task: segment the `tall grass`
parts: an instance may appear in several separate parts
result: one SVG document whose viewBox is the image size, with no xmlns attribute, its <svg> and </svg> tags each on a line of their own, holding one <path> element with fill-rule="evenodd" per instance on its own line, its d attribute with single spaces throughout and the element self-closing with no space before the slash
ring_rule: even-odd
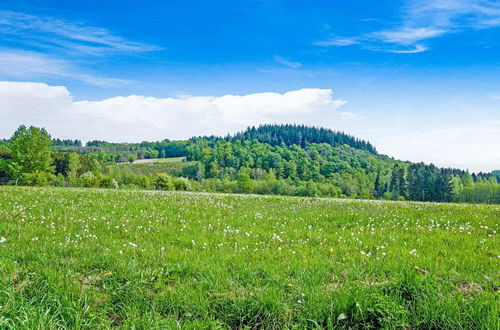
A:
<svg viewBox="0 0 500 330">
<path fill-rule="evenodd" d="M 498 329 L 498 303 L 500 250 L 496 234 L 500 223 L 500 206 L 367 201 L 168 192 L 124 191 L 89 189 L 0 187 L 0 328 L 165 328 L 389 328 Z"/>
</svg>

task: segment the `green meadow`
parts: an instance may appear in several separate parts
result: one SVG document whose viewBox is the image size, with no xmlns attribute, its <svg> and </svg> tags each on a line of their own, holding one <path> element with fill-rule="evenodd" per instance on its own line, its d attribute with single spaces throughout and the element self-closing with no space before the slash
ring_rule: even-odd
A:
<svg viewBox="0 0 500 330">
<path fill-rule="evenodd" d="M 158 329 L 348 328 L 357 329 L 383 328 L 424 329 L 499 329 L 500 246 L 497 237 L 500 225 L 500 205 L 485 205 L 371 201 L 289 197 L 101 189 L 47 188 L 1 186 L 0 191 L 0 328 L 91 329 L 101 328 Z"/>
</svg>

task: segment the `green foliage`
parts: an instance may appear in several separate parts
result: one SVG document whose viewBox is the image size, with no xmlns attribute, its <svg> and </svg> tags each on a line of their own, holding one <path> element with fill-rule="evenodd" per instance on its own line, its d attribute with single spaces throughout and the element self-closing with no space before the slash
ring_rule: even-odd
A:
<svg viewBox="0 0 500 330">
<path fill-rule="evenodd" d="M 464 188 L 470 188 L 474 186 L 474 180 L 472 176 L 471 176 L 469 172 L 467 172 L 462 176 L 462 180 Z"/>
<path fill-rule="evenodd" d="M 317 144 L 325 143 L 334 147 L 338 147 L 343 145 L 347 145 L 353 148 L 367 151 L 376 154 L 376 149 L 368 142 L 361 140 L 355 138 L 342 132 L 336 132 L 328 129 L 322 128 L 311 127 L 303 125 L 262 125 L 257 128 L 251 127 L 241 133 L 236 134 L 231 140 L 254 140 L 275 146 L 283 144 L 287 146 L 297 145 L 303 148 L 312 143 Z"/>
<path fill-rule="evenodd" d="M 393 198 L 401 200 L 402 197 L 403 201 L 405 197 L 408 196 L 408 188 L 406 176 L 406 170 L 404 166 L 400 164 L 396 164 L 393 169 L 392 172 L 390 184 L 390 190 L 393 194 Z"/>
<path fill-rule="evenodd" d="M 104 176 L 104 175 L 99 177 L 99 186 L 103 188 L 118 188 L 118 185 L 116 181 L 112 178 L 108 176 Z"/>
<path fill-rule="evenodd" d="M 314 181 L 308 188 L 310 190 L 319 183 L 332 186 L 329 190 L 340 189 L 344 195 L 353 197 L 364 196 L 370 197 L 376 172 L 388 167 L 393 161 L 385 157 L 374 155 L 368 152 L 351 148 L 347 146 L 335 147 L 325 143 L 321 144 L 308 144 L 305 149 L 295 146 L 288 147 L 284 145 L 276 146 L 255 141 L 239 141 L 232 142 L 220 140 L 213 142 L 202 139 L 192 141 L 188 148 L 188 159 L 201 162 L 206 177 L 221 179 L 227 175 L 232 180 L 237 181 L 240 172 L 244 169 L 252 180 L 261 180 L 268 173 L 272 171 L 275 178 L 290 179 L 294 182 L 305 181 L 303 182 Z M 305 193 L 305 187 L 300 189 L 301 193 L 308 195 L 312 192 Z M 249 191 L 247 186 L 243 191 Z"/>
<path fill-rule="evenodd" d="M 464 186 L 462 180 L 457 176 L 453 176 L 450 181 L 451 195 L 451 200 L 455 202 L 460 201 L 460 196 L 461 198 L 464 188 Z"/>
<path fill-rule="evenodd" d="M 137 160 L 137 155 L 135 154 L 130 154 L 129 153 L 128 158 L 129 163 L 132 163 Z"/>
<path fill-rule="evenodd" d="M 71 179 L 75 179 L 76 178 L 78 174 L 78 170 L 80 167 L 80 158 L 78 154 L 74 153 L 68 153 L 67 156 L 67 160 L 68 164 L 66 174 L 67 177 Z"/>
<path fill-rule="evenodd" d="M 482 183 L 477 183 L 473 186 L 464 188 L 459 200 L 464 202 L 475 203 L 491 203 L 500 204 L 500 184 Z"/>
<path fill-rule="evenodd" d="M 33 170 L 35 171 L 27 173 L 25 172 L 20 174 L 18 184 L 26 185 L 31 186 L 44 186 L 48 184 L 49 183 L 49 179 L 52 177 L 49 173 L 37 170 Z"/>
<path fill-rule="evenodd" d="M 251 193 L 253 189 L 253 183 L 251 179 L 249 174 L 246 172 L 240 172 L 240 175 L 239 173 L 236 181 L 237 181 L 238 192 L 243 193 Z"/>
<path fill-rule="evenodd" d="M 54 149 L 66 152 L 52 152 L 52 166 L 48 165 L 47 149 L 50 144 L 50 136 L 42 129 L 21 127 L 12 141 L 0 141 L 0 184 L 8 183 L 11 177 L 16 177 L 11 182 L 34 185 L 45 185 L 120 188 L 135 189 L 192 190 L 215 191 L 229 193 L 246 193 L 320 197 L 345 197 L 367 199 L 375 198 L 399 200 L 497 203 L 496 191 L 500 185 L 496 176 L 500 172 L 472 174 L 456 169 L 439 168 L 431 164 L 403 162 L 378 154 L 371 144 L 342 133 L 320 128 L 291 125 L 264 125 L 226 138 L 212 137 L 196 138 L 186 141 L 143 142 L 139 144 L 113 143 L 102 141 L 90 141 L 84 148 L 78 140 L 54 140 Z M 35 150 L 47 156 L 44 165 L 35 170 L 29 157 L 40 159 L 39 154 L 30 152 Z M 171 155 L 180 157 L 155 159 Z M 15 161 L 12 148 L 17 148 Z M 45 141 L 43 146 L 39 148 L 40 141 Z"/>
<path fill-rule="evenodd" d="M 11 159 L 8 160 L 6 168 L 8 172 L 12 177 L 17 178 L 24 176 L 23 180 L 32 180 L 27 178 L 31 176 L 40 178 L 45 174 L 52 172 L 52 160 L 50 151 L 51 141 L 50 135 L 42 128 L 20 126 L 13 135 L 10 141 Z M 33 182 L 38 181 L 33 178 Z"/>
<path fill-rule="evenodd" d="M 189 191 L 192 189 L 190 181 L 188 179 L 180 177 L 181 178 L 174 178 L 173 180 L 173 184 L 176 191 Z"/>
<path fill-rule="evenodd" d="M 148 159 L 161 158 L 182 157 L 186 155 L 186 146 L 189 141 L 170 141 L 166 140 L 159 142 L 125 143 L 111 143 L 104 141 L 90 141 L 83 147 L 80 140 L 63 140 L 55 139 L 54 142 L 53 150 L 59 152 L 75 152 L 80 154 L 84 154 L 96 156 L 102 163 L 121 163 L 130 161 L 129 157 L 136 157 L 136 159 Z"/>
<path fill-rule="evenodd" d="M 173 180 L 171 176 L 165 173 L 156 173 L 154 177 L 153 181 L 155 189 L 162 190 L 174 190 L 175 186 Z"/>
</svg>

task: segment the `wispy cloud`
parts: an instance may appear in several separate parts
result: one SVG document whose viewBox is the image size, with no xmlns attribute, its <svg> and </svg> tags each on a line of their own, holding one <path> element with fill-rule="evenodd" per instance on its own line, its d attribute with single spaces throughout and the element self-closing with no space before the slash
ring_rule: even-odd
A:
<svg viewBox="0 0 500 330">
<path fill-rule="evenodd" d="M 292 61 L 287 59 L 280 56 L 275 56 L 274 59 L 276 62 L 282 65 L 291 69 L 298 69 L 302 67 L 304 65 L 300 62 Z"/>
<path fill-rule="evenodd" d="M 500 26 L 500 5 L 499 1 L 479 0 L 412 0 L 401 10 L 401 18 L 399 22 L 390 24 L 395 27 L 370 32 L 351 37 L 337 37 L 314 43 L 320 46 L 350 46 L 359 44 L 366 49 L 403 54 L 421 53 L 429 48 L 422 43 L 430 39 L 440 37 L 446 34 L 455 33 L 473 29 L 485 29 Z"/>
<path fill-rule="evenodd" d="M 83 82 L 90 85 L 101 86 L 112 86 L 112 85 L 129 83 L 131 81 L 115 78 L 103 77 L 87 73 L 83 73 L 81 69 L 77 68 L 68 61 L 55 57 L 35 52 L 14 50 L 10 49 L 0 49 L 0 76 L 17 79 L 50 78 L 62 78 L 76 80 Z"/>
<path fill-rule="evenodd" d="M 357 44 L 359 44 L 359 42 L 358 38 L 354 37 L 349 38 L 341 37 L 339 38 L 334 38 L 315 42 L 315 45 L 328 47 L 329 46 L 349 46 Z"/>
<path fill-rule="evenodd" d="M 387 43 L 397 44 L 404 45 L 412 45 L 419 41 L 437 37 L 442 35 L 447 32 L 446 30 L 430 28 L 421 27 L 415 28 L 406 27 L 398 30 L 390 30 L 378 31 L 371 34 L 370 37 Z"/>
<path fill-rule="evenodd" d="M 122 79 L 107 77 L 94 73 L 95 70 L 87 70 L 93 64 L 87 60 L 97 57 L 125 55 L 130 55 L 159 50 L 159 47 L 129 40 L 117 35 L 106 29 L 79 22 L 65 20 L 48 16 L 37 16 L 25 13 L 0 10 L 0 40 L 3 46 L 0 50 L 0 77 L 4 79 L 45 79 L 62 78 L 66 80 L 76 80 L 90 85 L 105 86 L 128 83 L 129 81 Z"/>
<path fill-rule="evenodd" d="M 414 48 L 410 49 L 403 50 L 403 49 L 386 50 L 384 51 L 389 52 L 397 54 L 412 54 L 424 52 L 428 49 L 424 46 L 420 45 L 415 45 Z"/>
<path fill-rule="evenodd" d="M 28 14 L 9 11 L 0 11 L 0 35 L 15 37 L 15 42 L 32 46 L 38 46 L 41 48 L 53 48 L 79 54 L 104 55 L 115 53 L 132 53 L 145 52 L 159 50 L 159 47 L 138 42 L 131 41 L 114 34 L 106 29 L 85 24 L 81 22 L 72 22 L 47 16 L 37 16 Z"/>
</svg>

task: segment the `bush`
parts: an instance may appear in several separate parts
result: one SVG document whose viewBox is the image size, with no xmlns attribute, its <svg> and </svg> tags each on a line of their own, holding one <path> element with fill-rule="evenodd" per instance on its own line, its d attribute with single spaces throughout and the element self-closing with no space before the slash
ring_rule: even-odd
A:
<svg viewBox="0 0 500 330">
<path fill-rule="evenodd" d="M 142 175 L 138 180 L 138 185 L 142 188 L 147 189 L 151 189 L 154 187 L 153 184 L 152 180 L 150 176 Z"/>
<path fill-rule="evenodd" d="M 174 184 L 171 176 L 165 173 L 157 173 L 154 177 L 154 181 L 153 179 L 155 189 L 160 190 L 173 190 L 174 188 Z"/>
<path fill-rule="evenodd" d="M 48 184 L 49 180 L 49 174 L 45 172 L 40 171 L 36 171 L 32 173 L 23 173 L 20 178 L 19 183 L 24 185 L 35 186 L 44 186 Z"/>
<path fill-rule="evenodd" d="M 179 178 L 174 179 L 173 184 L 174 184 L 175 190 L 182 191 L 187 191 L 191 190 L 191 186 L 189 180 L 181 177 Z"/>
<path fill-rule="evenodd" d="M 103 188 L 118 188 L 118 183 L 112 178 L 108 176 L 101 176 L 99 179 L 99 186 Z"/>
<path fill-rule="evenodd" d="M 66 186 L 66 179 L 63 174 L 59 173 L 57 176 L 53 176 L 52 181 L 51 179 L 51 184 L 55 186 L 62 187 Z"/>
<path fill-rule="evenodd" d="M 93 187 L 99 187 L 100 181 L 99 183 L 99 179 L 90 172 L 82 174 L 79 178 L 74 181 L 75 185 L 75 186 L 82 187 L 92 188 Z"/>
</svg>

